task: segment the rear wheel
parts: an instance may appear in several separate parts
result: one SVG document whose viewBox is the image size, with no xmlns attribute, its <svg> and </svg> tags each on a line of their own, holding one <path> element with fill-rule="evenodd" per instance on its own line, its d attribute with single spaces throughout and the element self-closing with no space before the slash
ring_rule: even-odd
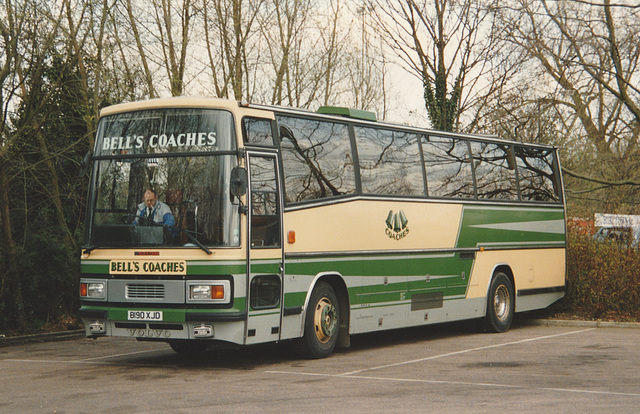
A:
<svg viewBox="0 0 640 414">
<path fill-rule="evenodd" d="M 328 284 L 324 282 L 319 282 L 315 287 L 312 292 L 305 318 L 304 335 L 300 342 L 300 352 L 304 357 L 313 358 L 324 358 L 330 355 L 333 351 L 337 342 L 338 336 L 340 316 L 340 310 L 337 297 L 332 287 Z"/>
<path fill-rule="evenodd" d="M 510 280 L 505 273 L 500 272 L 495 275 L 490 286 L 487 304 L 487 312 L 484 321 L 484 327 L 485 331 L 498 333 L 507 331 L 512 323 L 515 311 L 515 301 L 514 288 Z"/>
</svg>

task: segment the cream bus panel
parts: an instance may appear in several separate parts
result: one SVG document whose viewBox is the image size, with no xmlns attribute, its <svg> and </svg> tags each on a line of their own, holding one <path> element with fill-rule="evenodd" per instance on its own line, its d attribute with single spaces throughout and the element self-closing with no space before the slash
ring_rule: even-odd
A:
<svg viewBox="0 0 640 414">
<path fill-rule="evenodd" d="M 565 249 L 532 249 L 530 250 L 517 250 L 483 251 L 477 253 L 475 262 L 470 280 L 467 298 L 486 297 L 491 276 L 498 265 L 505 265 L 511 268 L 514 275 L 516 292 L 524 290 L 564 286 L 565 282 Z"/>
<path fill-rule="evenodd" d="M 384 250 L 427 249 L 454 249 L 460 224 L 462 205 L 454 204 L 441 204 L 418 202 L 390 202 L 359 200 L 334 205 L 287 212 L 285 218 L 285 238 L 289 231 L 295 231 L 295 243 L 286 245 L 285 249 L 287 253 Z"/>
</svg>

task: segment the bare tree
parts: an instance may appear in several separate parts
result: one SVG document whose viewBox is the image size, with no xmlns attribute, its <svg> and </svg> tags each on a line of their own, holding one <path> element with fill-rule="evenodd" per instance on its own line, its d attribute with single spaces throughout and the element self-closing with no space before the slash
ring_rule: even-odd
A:
<svg viewBox="0 0 640 414">
<path fill-rule="evenodd" d="M 348 85 L 352 95 L 350 99 L 356 108 L 375 111 L 379 114 L 382 119 L 386 118 L 388 100 L 387 95 L 386 81 L 388 60 L 381 40 L 372 32 L 370 21 L 372 12 L 363 5 L 356 8 L 356 13 L 360 26 L 359 37 L 358 31 L 354 31 L 354 38 L 358 38 L 358 42 L 351 42 L 352 47 L 346 52 L 347 58 Z"/>
<path fill-rule="evenodd" d="M 170 91 L 172 96 L 179 96 L 183 94 L 184 88 L 187 53 L 189 44 L 189 33 L 191 20 L 196 11 L 191 0 L 179 0 L 177 5 L 171 0 L 153 0 L 156 27 L 162 51 L 162 55 L 164 64 L 170 84 Z M 178 27 L 174 29 L 174 20 L 179 23 Z"/>
<path fill-rule="evenodd" d="M 249 61 L 248 51 L 250 39 L 256 34 L 256 20 L 258 15 L 262 10 L 264 0 L 205 0 L 203 5 L 205 42 L 209 60 L 209 67 L 217 96 L 227 98 L 231 97 L 237 100 L 248 98 L 247 94 L 249 82 L 248 75 L 250 70 L 254 73 L 255 68 Z"/>
<path fill-rule="evenodd" d="M 510 87 L 527 91 L 520 94 L 524 101 L 517 105 L 510 105 L 503 94 L 500 104 L 501 111 L 509 113 L 515 125 L 526 120 L 518 110 L 529 107 L 528 117 L 539 124 L 544 123 L 539 117 L 551 117 L 555 127 L 545 130 L 546 139 L 563 146 L 568 174 L 581 179 L 570 183 L 580 193 L 609 189 L 599 197 L 609 203 L 606 208 L 617 209 L 616 203 L 638 198 L 638 188 L 630 184 L 638 180 L 640 123 L 638 104 L 640 100 L 638 66 L 640 62 L 640 50 L 637 46 L 637 35 L 640 31 L 639 9 L 621 4 L 614 6 L 608 0 L 599 5 L 577 1 L 561 2 L 514 0 L 495 12 L 501 24 L 509 35 L 505 37 L 518 60 L 513 62 L 522 70 L 522 76 L 514 77 Z M 582 180 L 587 176 L 593 177 L 595 186 Z"/>
<path fill-rule="evenodd" d="M 614 9 L 610 0 L 605 0 L 601 6 L 589 5 L 596 8 L 598 18 L 589 22 L 586 26 L 581 25 L 587 22 L 579 20 L 579 16 L 567 16 L 564 9 L 557 4 L 551 5 L 545 0 L 543 0 L 544 9 L 561 34 L 568 44 L 568 48 L 575 53 L 562 59 L 565 63 L 581 68 L 586 72 L 601 86 L 618 100 L 635 119 L 636 123 L 640 125 L 640 76 L 638 72 L 638 66 L 640 62 L 640 50 L 637 46 L 637 35 L 640 30 L 640 11 L 637 6 L 626 8 L 624 4 L 615 4 L 623 7 Z M 609 60 L 609 64 L 603 68 L 599 65 L 604 61 Z M 577 18 L 577 24 L 569 19 Z"/>
<path fill-rule="evenodd" d="M 273 0 L 267 3 L 267 10 L 260 17 L 260 28 L 264 44 L 269 54 L 269 64 L 274 72 L 273 91 L 270 103 L 280 105 L 286 102 L 290 104 L 295 101 L 293 95 L 291 67 L 295 65 L 296 59 L 299 55 L 295 49 L 306 28 L 307 18 L 311 5 L 309 1 L 289 0 Z"/>
<path fill-rule="evenodd" d="M 381 36 L 402 61 L 405 68 L 423 82 L 425 102 L 433 127 L 448 130 L 461 130 L 464 112 L 489 94 L 495 90 L 481 86 L 498 47 L 494 33 L 497 28 L 492 24 L 493 15 L 491 11 L 495 6 L 494 1 L 410 0 L 369 0 L 367 4 L 375 19 L 374 23 Z M 469 125 L 475 124 L 472 119 L 467 121 Z"/>
<path fill-rule="evenodd" d="M 139 61 L 144 73 L 144 79 L 147 86 L 149 97 L 154 98 L 159 95 L 157 82 L 167 81 L 166 86 L 171 96 L 179 96 L 184 94 L 186 85 L 189 81 L 187 74 L 188 67 L 187 63 L 190 51 L 193 18 L 201 12 L 196 0 L 146 0 L 140 1 L 120 0 L 124 8 L 122 12 L 126 17 L 127 27 L 119 27 L 114 24 L 111 28 L 117 37 L 119 46 L 122 50 L 122 62 L 132 59 Z M 129 32 L 135 46 L 132 51 L 129 47 L 129 39 L 120 34 Z M 166 77 L 160 77 L 157 73 L 158 69 L 165 71 Z"/>
<path fill-rule="evenodd" d="M 140 59 L 144 72 L 144 77 L 150 99 L 158 96 L 154 84 L 153 74 L 150 68 L 149 61 L 143 40 L 141 31 L 138 27 L 138 17 L 137 19 L 139 9 L 134 9 L 131 0 L 123 0 L 125 3 L 129 26 L 131 30 L 132 35 L 135 40 L 135 44 L 138 52 L 138 58 Z M 118 40 L 120 39 L 119 30 L 115 23 L 112 26 L 112 30 Z M 124 50 L 123 52 L 122 61 L 126 63 L 128 56 L 124 56 Z M 122 49 L 122 42 L 118 42 L 121 49 Z"/>
</svg>

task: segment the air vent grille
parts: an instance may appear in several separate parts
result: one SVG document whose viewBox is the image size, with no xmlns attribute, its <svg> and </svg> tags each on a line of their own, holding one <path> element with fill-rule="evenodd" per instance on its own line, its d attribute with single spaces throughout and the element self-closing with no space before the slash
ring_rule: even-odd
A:
<svg viewBox="0 0 640 414">
<path fill-rule="evenodd" d="M 126 289 L 126 297 L 129 299 L 163 299 L 165 295 L 165 289 L 164 285 L 160 284 L 127 284 Z"/>
</svg>

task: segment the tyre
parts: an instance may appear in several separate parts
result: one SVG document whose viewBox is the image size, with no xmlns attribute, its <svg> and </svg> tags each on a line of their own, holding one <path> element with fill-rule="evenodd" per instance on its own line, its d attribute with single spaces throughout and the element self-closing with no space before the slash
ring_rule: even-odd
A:
<svg viewBox="0 0 640 414">
<path fill-rule="evenodd" d="M 485 331 L 490 332 L 498 333 L 507 331 L 512 323 L 515 311 L 515 298 L 513 285 L 505 273 L 500 272 L 494 275 L 489 291 L 487 303 L 487 310 L 483 325 Z"/>
<path fill-rule="evenodd" d="M 196 356 L 200 355 L 206 351 L 207 347 L 207 343 L 203 341 L 199 340 L 175 340 L 169 342 L 170 347 L 177 353 L 181 355 L 190 356 Z"/>
<path fill-rule="evenodd" d="M 328 284 L 324 282 L 319 282 L 313 290 L 309 301 L 309 305 L 306 312 L 303 338 L 301 339 L 299 349 L 302 356 L 315 359 L 328 357 L 333 351 L 337 343 L 339 331 L 340 311 L 338 300 L 333 288 Z"/>
</svg>

